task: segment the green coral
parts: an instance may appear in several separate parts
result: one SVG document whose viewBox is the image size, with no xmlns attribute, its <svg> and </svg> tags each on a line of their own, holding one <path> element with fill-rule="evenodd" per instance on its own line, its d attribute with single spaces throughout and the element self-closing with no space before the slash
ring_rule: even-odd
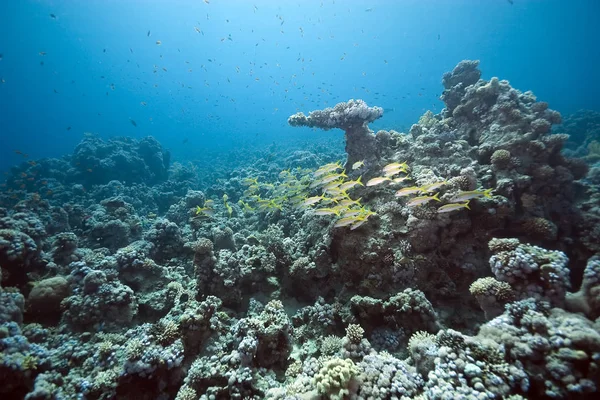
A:
<svg viewBox="0 0 600 400">
<path fill-rule="evenodd" d="M 352 360 L 348 359 L 333 358 L 333 359 L 326 361 L 320 371 L 315 375 L 314 380 L 318 393 L 324 396 L 328 399 L 335 400 L 341 400 L 355 390 L 357 385 L 355 378 L 358 373 L 358 369 Z"/>
</svg>

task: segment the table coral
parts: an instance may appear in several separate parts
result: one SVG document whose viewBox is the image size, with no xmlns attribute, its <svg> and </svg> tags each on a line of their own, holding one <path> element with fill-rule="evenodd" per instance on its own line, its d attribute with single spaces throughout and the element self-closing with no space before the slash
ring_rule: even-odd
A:
<svg viewBox="0 0 600 400">
<path fill-rule="evenodd" d="M 356 100 L 352 99 L 347 102 L 339 103 L 332 108 L 328 108 L 321 110 L 311 111 L 307 117 L 302 113 L 298 113 L 293 115 L 288 118 L 288 123 L 292 126 L 299 126 L 314 127 L 327 130 L 334 128 L 338 128 L 344 130 L 346 134 L 346 151 L 348 155 L 345 167 L 349 170 L 356 161 L 363 160 L 367 160 L 372 163 L 377 156 L 376 144 L 375 136 L 368 128 L 367 124 L 379 118 L 383 115 L 383 109 L 379 107 L 370 107 L 361 99 Z"/>
</svg>

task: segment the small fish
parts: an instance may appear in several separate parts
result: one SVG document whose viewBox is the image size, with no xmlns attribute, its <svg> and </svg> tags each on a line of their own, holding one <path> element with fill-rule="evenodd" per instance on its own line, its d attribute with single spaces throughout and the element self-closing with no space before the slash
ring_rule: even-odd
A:
<svg viewBox="0 0 600 400">
<path fill-rule="evenodd" d="M 210 1 L 208 0 L 203 0 L 205 4 L 210 4 Z"/>
<path fill-rule="evenodd" d="M 139 103 L 143 106 L 146 106 L 148 104 L 144 101 L 142 101 Z"/>
<path fill-rule="evenodd" d="M 325 198 L 325 197 L 321 195 L 322 196 L 315 196 L 307 198 L 299 204 L 302 206 L 310 206 L 315 204 L 319 202 Z"/>
<path fill-rule="evenodd" d="M 211 218 L 215 216 L 215 212 L 213 209 L 207 208 L 202 208 L 204 209 L 200 209 L 200 211 L 197 210 L 196 214 L 202 214 Z"/>
<path fill-rule="evenodd" d="M 336 162 L 338 163 L 330 163 L 322 166 L 313 173 L 313 176 L 316 178 L 321 176 L 327 173 L 335 171 L 342 168 L 342 166 L 340 162 Z"/>
<path fill-rule="evenodd" d="M 56 15 L 52 13 L 51 12 L 50 17 L 53 19 L 57 19 Z"/>
<path fill-rule="evenodd" d="M 339 211 L 332 208 L 320 208 L 314 210 L 314 214 L 319 216 L 332 215 L 339 215 Z"/>
<path fill-rule="evenodd" d="M 334 224 L 334 228 L 337 227 L 343 227 L 351 225 L 357 222 L 358 221 L 358 217 L 356 216 L 348 216 L 350 217 L 346 217 L 342 218 L 339 220 Z"/>
<path fill-rule="evenodd" d="M 45 56 L 47 53 L 43 51 L 40 51 L 38 54 L 41 56 Z"/>
<path fill-rule="evenodd" d="M 339 180 L 335 180 L 329 183 L 322 187 L 323 190 L 328 190 L 332 189 L 337 188 L 342 184 L 342 180 L 340 178 Z"/>
<path fill-rule="evenodd" d="M 430 196 L 422 196 L 416 197 L 408 201 L 407 206 L 409 207 L 413 207 L 425 204 L 433 200 L 439 202 L 441 201 L 438 196 L 438 193 L 434 194 L 436 195 Z"/>
<path fill-rule="evenodd" d="M 1 53 L 0 53 L 0 60 L 1 62 L 3 58 L 3 54 Z"/>
<path fill-rule="evenodd" d="M 137 123 L 132 119 L 130 119 L 131 124 L 135 127 L 137 127 Z"/>
<path fill-rule="evenodd" d="M 401 183 L 407 180 L 411 180 L 411 178 L 407 176 L 403 176 L 403 177 L 394 178 L 392 181 L 392 183 L 397 184 Z"/>
<path fill-rule="evenodd" d="M 392 180 L 388 177 L 377 177 L 370 179 L 366 184 L 367 187 L 374 186 L 378 185 L 386 181 L 390 181 Z"/>
<path fill-rule="evenodd" d="M 473 199 L 484 197 L 488 198 L 492 198 L 491 193 L 494 189 L 492 188 L 486 190 L 464 191 L 459 192 L 458 194 L 451 199 L 451 201 L 456 202 L 462 202 Z"/>
<path fill-rule="evenodd" d="M 357 185 L 364 186 L 362 182 L 361 181 L 362 176 L 355 180 L 349 181 L 342 183 L 339 187 L 339 189 L 343 192 L 344 192 L 352 188 Z"/>
<path fill-rule="evenodd" d="M 446 181 L 440 181 L 431 184 L 425 185 L 421 187 L 423 193 L 429 193 L 435 191 L 441 187 L 449 183 Z"/>
<path fill-rule="evenodd" d="M 468 205 L 469 201 L 468 201 L 464 203 L 452 203 L 441 206 L 437 211 L 439 213 L 446 213 L 451 212 L 456 210 L 460 210 L 465 208 L 470 210 L 470 208 Z"/>
<path fill-rule="evenodd" d="M 242 184 L 246 186 L 257 185 L 258 185 L 258 178 L 255 178 L 247 177 L 243 179 L 242 180 Z"/>
<path fill-rule="evenodd" d="M 160 45 L 163 43 L 159 40 L 157 40 L 156 43 L 156 45 Z"/>
<path fill-rule="evenodd" d="M 385 172 L 392 170 L 399 169 L 403 169 L 408 170 L 409 166 L 405 163 L 407 162 L 400 163 L 394 162 L 384 166 L 382 170 Z"/>
<path fill-rule="evenodd" d="M 359 218 L 355 223 L 351 224 L 350 229 L 350 230 L 354 230 L 361 226 L 368 221 L 367 220 L 366 218 Z"/>
<path fill-rule="evenodd" d="M 364 160 L 360 160 L 362 161 L 358 161 L 352 164 L 352 170 L 356 170 L 364 166 Z"/>
<path fill-rule="evenodd" d="M 422 188 L 413 186 L 414 187 L 409 187 L 398 190 L 395 194 L 396 197 L 400 197 L 407 196 L 414 194 L 421 193 L 421 189 Z"/>
<path fill-rule="evenodd" d="M 241 200 L 239 200 L 238 203 L 244 210 L 245 211 L 250 212 L 254 211 L 254 208 L 253 208 L 247 203 Z"/>
<path fill-rule="evenodd" d="M 151 33 L 150 29 L 149 31 L 148 29 L 147 36 L 148 37 L 150 37 Z"/>
<path fill-rule="evenodd" d="M 65 129 L 68 131 L 72 130 L 71 129 L 71 126 L 69 126 Z"/>
<path fill-rule="evenodd" d="M 395 169 L 390 169 L 386 171 L 384 171 L 384 176 L 387 177 L 391 178 L 396 175 L 400 173 L 404 173 L 408 172 L 404 169 L 402 168 L 397 168 Z"/>
<path fill-rule="evenodd" d="M 322 178 L 319 182 L 320 185 L 328 184 L 329 183 L 342 178 L 346 178 L 347 176 L 346 174 L 342 172 L 343 173 L 336 173 L 330 174 Z"/>
</svg>

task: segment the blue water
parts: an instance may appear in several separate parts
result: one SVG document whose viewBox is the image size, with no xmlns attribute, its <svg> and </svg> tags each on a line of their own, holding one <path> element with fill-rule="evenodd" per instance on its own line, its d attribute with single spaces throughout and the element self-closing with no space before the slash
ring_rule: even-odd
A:
<svg viewBox="0 0 600 400">
<path fill-rule="evenodd" d="M 484 79 L 494 76 L 510 80 L 513 87 L 529 90 L 564 114 L 583 108 L 600 110 L 600 76 L 597 72 L 600 2 L 593 0 L 493 0 L 383 0 L 370 2 L 333 0 L 274 1 L 220 0 L 203 1 L 129 0 L 4 1 L 0 7 L 0 77 L 5 81 L 0 86 L 0 171 L 24 160 L 14 150 L 28 153 L 31 158 L 54 157 L 69 153 L 87 131 L 106 137 L 121 135 L 136 137 L 152 135 L 172 151 L 175 161 L 201 157 L 204 150 L 225 151 L 233 147 L 263 145 L 281 141 L 300 142 L 327 135 L 338 141 L 343 132 L 312 132 L 287 126 L 287 116 L 296 112 L 318 109 L 357 97 L 387 109 L 384 117 L 371 127 L 405 131 L 426 110 L 440 111 L 441 76 L 463 59 L 480 59 Z"/>
</svg>

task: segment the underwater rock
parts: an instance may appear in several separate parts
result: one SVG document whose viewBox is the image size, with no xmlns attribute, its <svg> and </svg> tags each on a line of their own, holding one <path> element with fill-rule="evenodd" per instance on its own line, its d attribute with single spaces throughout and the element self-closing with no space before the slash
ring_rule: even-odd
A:
<svg viewBox="0 0 600 400">
<path fill-rule="evenodd" d="M 60 316 L 61 306 L 61 301 L 70 294 L 70 289 L 68 281 L 62 275 L 57 277 L 49 278 L 36 282 L 28 296 L 27 301 L 28 313 L 37 317 L 50 318 Z"/>
</svg>

